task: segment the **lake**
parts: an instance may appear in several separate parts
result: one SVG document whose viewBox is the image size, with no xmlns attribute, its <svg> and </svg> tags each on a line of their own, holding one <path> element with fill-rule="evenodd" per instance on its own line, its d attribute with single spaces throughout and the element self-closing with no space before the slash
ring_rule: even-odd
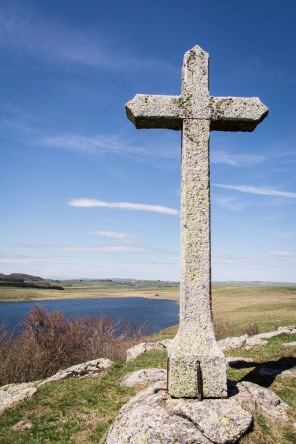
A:
<svg viewBox="0 0 296 444">
<path fill-rule="evenodd" d="M 25 318 L 27 314 L 33 307 L 37 303 L 49 311 L 58 309 L 66 313 L 67 317 L 92 316 L 100 316 L 102 314 L 115 321 L 122 319 L 128 322 L 133 322 L 137 325 L 146 323 L 149 336 L 168 327 L 175 325 L 179 323 L 179 307 L 175 301 L 140 298 L 134 298 L 105 298 L 52 300 L 43 301 L 9 302 L 0 302 L 0 322 L 5 321 L 12 327 L 17 327 Z"/>
</svg>

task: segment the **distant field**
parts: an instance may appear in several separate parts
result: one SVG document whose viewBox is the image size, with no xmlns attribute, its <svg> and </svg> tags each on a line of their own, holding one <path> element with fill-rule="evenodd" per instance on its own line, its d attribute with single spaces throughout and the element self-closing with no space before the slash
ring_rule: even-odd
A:
<svg viewBox="0 0 296 444">
<path fill-rule="evenodd" d="M 233 331 L 239 334 L 251 323 L 258 323 L 261 331 L 270 331 L 282 325 L 296 324 L 296 286 L 264 286 L 229 284 L 214 284 L 212 287 L 214 319 L 231 324 Z M 64 287 L 65 291 L 51 290 L 47 289 L 0 287 L 0 301 L 35 301 L 55 299 L 94 298 L 100 298 L 137 297 L 174 300 L 179 302 L 179 284 L 157 281 L 86 281 L 74 280 L 72 281 L 60 281 L 56 283 Z"/>
<path fill-rule="evenodd" d="M 7 287 L 0 287 L 0 301 L 25 301 L 80 298 L 132 297 L 139 297 L 179 300 L 179 284 L 160 281 L 112 281 L 70 280 L 72 281 L 59 281 L 55 283 L 65 288 L 65 291 L 46 289 Z"/>
</svg>

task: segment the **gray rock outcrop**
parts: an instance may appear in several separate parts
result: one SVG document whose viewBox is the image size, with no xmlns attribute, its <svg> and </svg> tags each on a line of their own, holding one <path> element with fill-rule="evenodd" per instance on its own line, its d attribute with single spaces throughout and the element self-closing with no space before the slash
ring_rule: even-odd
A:
<svg viewBox="0 0 296 444">
<path fill-rule="evenodd" d="M 156 342 L 141 343 L 134 346 L 127 350 L 127 354 L 126 363 L 135 359 L 140 355 L 147 352 L 154 350 L 160 351 L 164 351 L 168 349 L 170 344 L 173 340 L 168 339 Z"/>
<path fill-rule="evenodd" d="M 199 402 L 195 400 L 177 399 L 171 398 L 165 390 L 159 390 L 159 382 L 140 392 L 125 405 L 121 409 L 107 436 L 106 444 L 144 443 L 179 444 L 187 443 L 196 444 L 209 444 L 216 443 L 223 444 L 237 442 L 242 435 L 247 431 L 252 422 L 252 415 L 233 399 L 225 400 L 206 400 Z"/>
<path fill-rule="evenodd" d="M 131 387 L 138 386 L 144 384 L 148 384 L 154 383 L 158 381 L 165 381 L 167 376 L 167 371 L 163 369 L 153 368 L 149 368 L 151 369 L 142 369 L 127 375 L 123 378 L 120 384 L 122 386 Z"/>
<path fill-rule="evenodd" d="M 296 334 L 296 326 L 291 326 L 279 327 L 277 331 L 270 332 L 258 334 L 254 336 L 244 335 L 237 337 L 231 337 L 224 339 L 218 341 L 218 345 L 223 351 L 227 351 L 236 348 L 242 347 L 246 349 L 249 349 L 255 346 L 264 346 L 268 344 L 268 341 L 263 340 L 269 338 L 283 334 Z M 168 350 L 173 340 L 169 339 L 164 340 L 160 341 L 153 343 L 153 342 L 137 344 L 137 345 L 127 350 L 127 357 L 126 361 L 128 362 L 135 359 L 140 355 L 149 351 L 154 350 Z M 292 346 L 296 344 L 292 342 L 290 343 L 286 343 L 287 345 Z"/>
<path fill-rule="evenodd" d="M 222 351 L 227 351 L 236 348 L 242 347 L 246 349 L 249 349 L 255 346 L 264 346 L 268 344 L 268 341 L 266 341 L 262 339 L 255 336 L 250 337 L 247 334 L 239 337 L 232 337 L 228 338 L 218 341 L 218 343 Z"/>
<path fill-rule="evenodd" d="M 190 399 L 178 399 L 172 398 L 167 394 L 165 380 L 167 375 L 162 373 L 158 382 L 141 391 L 122 408 L 110 429 L 105 444 L 142 443 L 181 444 L 190 443 L 208 444 L 212 443 L 223 444 L 237 442 L 240 438 L 249 428 L 252 422 L 252 413 L 256 408 L 262 414 L 272 420 L 284 424 L 289 424 L 289 418 L 287 414 L 290 407 L 285 403 L 272 391 L 253 383 L 245 381 L 240 383 L 228 380 L 228 387 L 229 399 L 205 399 L 200 402 Z M 129 381 L 128 386 L 150 383 L 149 374 L 157 373 L 158 369 L 148 369 L 135 372 L 124 379 Z M 244 358 L 235 358 L 236 362 Z"/>
<path fill-rule="evenodd" d="M 0 414 L 6 410 L 15 406 L 25 400 L 32 398 L 33 396 L 41 386 L 49 382 L 58 381 L 73 377 L 94 376 L 102 370 L 112 366 L 113 362 L 108 359 L 100 358 L 99 359 L 90 361 L 80 364 L 79 364 L 58 372 L 54 375 L 44 380 L 18 384 L 10 384 L 0 387 Z"/>
</svg>

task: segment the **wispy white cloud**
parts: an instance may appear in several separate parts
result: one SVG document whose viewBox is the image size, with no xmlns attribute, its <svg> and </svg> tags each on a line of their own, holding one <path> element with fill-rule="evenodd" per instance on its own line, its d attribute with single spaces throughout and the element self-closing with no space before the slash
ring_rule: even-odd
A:
<svg viewBox="0 0 296 444">
<path fill-rule="evenodd" d="M 135 153 L 140 151 L 137 148 L 129 145 L 123 142 L 122 139 L 116 136 L 100 135 L 90 136 L 88 137 L 75 134 L 62 134 L 64 135 L 44 137 L 35 141 L 36 145 L 56 148 L 60 148 L 72 151 L 83 151 L 91 153 L 100 152 L 98 153 L 113 152 Z"/>
<path fill-rule="evenodd" d="M 137 246 L 115 245 L 100 245 L 96 246 L 88 245 L 73 245 L 51 244 L 36 244 L 31 243 L 27 244 L 20 244 L 17 246 L 28 249 L 49 250 L 65 251 L 74 252 L 90 252 L 97 251 L 113 253 L 142 253 L 151 251 L 150 249 L 143 247 Z"/>
<path fill-rule="evenodd" d="M 90 231 L 89 234 L 91 234 L 106 237 L 111 239 L 127 241 L 131 241 L 137 236 L 133 234 L 128 234 L 124 233 L 107 231 Z"/>
<path fill-rule="evenodd" d="M 86 152 L 92 154 L 96 154 L 115 153 L 121 155 L 127 155 L 131 154 L 138 157 L 155 157 L 168 159 L 180 156 L 180 150 L 171 134 L 166 133 L 153 142 L 153 146 L 147 146 L 143 139 L 140 144 L 127 141 L 127 137 L 122 135 L 112 135 L 104 134 L 89 136 L 84 136 L 73 133 L 67 133 L 54 136 L 44 136 L 35 139 L 33 143 L 37 146 L 42 146 L 52 148 L 57 148 L 75 152 Z"/>
<path fill-rule="evenodd" d="M 269 251 L 266 253 L 270 255 L 283 256 L 296 256 L 296 252 L 288 251 Z"/>
<path fill-rule="evenodd" d="M 227 153 L 226 151 L 218 150 L 213 150 L 211 154 L 211 162 L 218 164 L 226 164 L 238 167 L 243 166 L 247 166 L 256 165 L 262 163 L 266 161 L 266 157 L 262 155 L 241 154 L 237 154 Z"/>
<path fill-rule="evenodd" d="M 163 61 L 131 56 L 125 49 L 119 47 L 118 41 L 113 43 L 110 37 L 106 37 L 96 29 L 87 29 L 71 27 L 59 20 L 42 16 L 36 8 L 26 2 L 18 1 L 13 5 L 8 4 L 0 11 L 0 46 L 5 49 L 13 50 L 14 58 L 28 56 L 51 63 L 58 64 L 73 63 L 91 67 L 108 68 L 120 70 L 161 68 L 171 70 L 176 69 Z"/>
<path fill-rule="evenodd" d="M 234 211 L 237 211 L 245 207 L 245 203 L 239 201 L 238 199 L 230 197 L 223 196 L 221 197 L 215 197 L 214 200 L 215 203 L 220 206 Z"/>
<path fill-rule="evenodd" d="M 245 185 L 230 185 L 220 184 L 215 183 L 212 185 L 220 188 L 229 189 L 230 189 L 247 193 L 262 195 L 274 196 L 279 197 L 296 198 L 296 193 L 294 192 L 290 192 L 274 190 L 266 187 L 257 187 Z"/>
<path fill-rule="evenodd" d="M 132 210 L 149 211 L 159 213 L 177 215 L 179 214 L 179 211 L 168 207 L 156 205 L 140 204 L 131 203 L 123 202 L 106 202 L 94 199 L 78 198 L 80 199 L 73 199 L 68 202 L 68 205 L 76 207 L 99 207 L 118 208 Z"/>
<path fill-rule="evenodd" d="M 140 253 L 147 252 L 150 250 L 142 247 L 130 246 L 115 245 L 109 246 L 95 246 L 73 245 L 56 245 L 58 246 L 53 245 L 51 246 L 47 246 L 47 248 L 56 250 L 71 251 L 75 252 L 76 251 L 82 252 L 83 251 L 97 251 L 113 253 Z"/>
</svg>

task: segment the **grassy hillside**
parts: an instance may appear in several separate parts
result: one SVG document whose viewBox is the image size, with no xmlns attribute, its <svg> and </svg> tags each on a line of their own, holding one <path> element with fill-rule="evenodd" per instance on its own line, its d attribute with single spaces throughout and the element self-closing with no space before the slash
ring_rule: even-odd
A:
<svg viewBox="0 0 296 444">
<path fill-rule="evenodd" d="M 103 443 L 107 432 L 122 405 L 128 401 L 139 390 L 134 388 L 119 387 L 120 379 L 125 375 L 131 372 L 142 368 L 157 367 L 166 368 L 166 354 L 162 352 L 151 352 L 137 358 L 134 362 L 126 363 L 117 363 L 114 368 L 104 372 L 96 378 L 72 379 L 45 385 L 33 399 L 6 413 L 0 418 L 0 437 L 1 444 L 16 442 L 20 444 L 35 443 Z M 281 366 L 284 360 L 291 363 L 290 368 L 295 364 L 295 347 L 281 348 L 281 342 L 296 341 L 296 336 L 282 335 L 271 339 L 266 347 L 249 350 L 237 349 L 227 353 L 233 356 L 245 356 L 253 358 L 256 362 L 253 366 L 248 363 L 240 369 L 228 368 L 228 377 L 233 380 L 255 382 L 271 389 L 293 408 L 289 414 L 292 421 L 296 422 L 296 397 L 295 388 L 296 378 L 270 377 L 260 377 L 258 371 L 261 366 L 266 366 L 267 362 L 275 367 Z M 250 434 L 242 439 L 241 444 L 291 444 L 296 442 L 296 433 L 291 426 L 278 426 L 256 412 L 254 427 Z"/>
</svg>

